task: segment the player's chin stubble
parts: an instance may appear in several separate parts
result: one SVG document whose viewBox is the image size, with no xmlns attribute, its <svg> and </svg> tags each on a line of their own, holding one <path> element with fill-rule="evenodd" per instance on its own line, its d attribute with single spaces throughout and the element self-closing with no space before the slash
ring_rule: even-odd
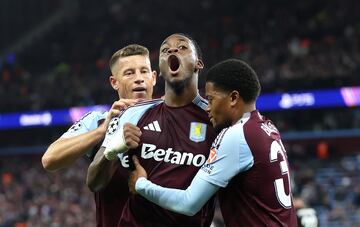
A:
<svg viewBox="0 0 360 227">
<path fill-rule="evenodd" d="M 190 83 L 191 79 L 191 77 L 188 77 L 183 80 L 177 81 L 167 81 L 168 84 L 171 88 L 177 95 L 181 95 L 184 91 L 185 87 Z"/>
</svg>

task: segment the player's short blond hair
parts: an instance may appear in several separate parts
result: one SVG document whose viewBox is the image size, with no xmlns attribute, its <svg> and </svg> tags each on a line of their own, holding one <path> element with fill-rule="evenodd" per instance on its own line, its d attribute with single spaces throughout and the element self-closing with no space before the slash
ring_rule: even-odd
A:
<svg viewBox="0 0 360 227">
<path fill-rule="evenodd" d="M 138 55 L 149 57 L 149 50 L 145 47 L 141 45 L 136 44 L 133 44 L 126 46 L 119 50 L 114 53 L 110 59 L 109 64 L 110 69 L 113 74 L 114 74 L 113 69 L 117 62 L 119 58 L 127 57 L 131 56 Z"/>
</svg>

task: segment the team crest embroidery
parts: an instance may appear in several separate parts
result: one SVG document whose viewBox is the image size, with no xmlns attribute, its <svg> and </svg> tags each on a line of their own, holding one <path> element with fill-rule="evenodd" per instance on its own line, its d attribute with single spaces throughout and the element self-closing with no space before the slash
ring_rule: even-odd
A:
<svg viewBox="0 0 360 227">
<path fill-rule="evenodd" d="M 206 129 L 207 125 L 203 123 L 195 122 L 191 122 L 190 132 L 189 139 L 195 142 L 201 142 L 205 140 L 206 138 Z"/>
</svg>

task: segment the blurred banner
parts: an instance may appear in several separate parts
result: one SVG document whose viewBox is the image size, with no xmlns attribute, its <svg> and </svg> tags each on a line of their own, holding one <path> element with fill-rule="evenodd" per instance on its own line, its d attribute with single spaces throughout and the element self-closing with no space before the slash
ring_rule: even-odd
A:
<svg viewBox="0 0 360 227">
<path fill-rule="evenodd" d="M 317 90 L 312 90 L 300 92 L 280 93 L 265 94 L 260 96 L 257 103 L 257 108 L 261 111 L 273 111 L 291 109 L 310 109 L 314 108 L 335 107 L 349 107 L 360 106 L 360 87 L 344 87 L 339 89 Z"/>
<path fill-rule="evenodd" d="M 330 107 L 349 107 L 360 106 L 360 86 L 356 87 L 344 87 L 339 89 L 317 90 L 312 90 L 299 92 L 279 93 L 264 94 L 260 96 L 257 103 L 257 107 L 260 111 L 265 112 L 284 110 L 321 108 Z M 55 110 L 49 110 L 33 112 L 28 112 L 4 114 L 0 114 L 0 130 L 27 127 L 35 127 L 69 125 L 78 120 L 89 111 L 106 111 L 111 107 L 108 105 L 97 105 L 99 106 L 75 107 L 67 109 Z"/>
<path fill-rule="evenodd" d="M 5 114 L 0 114 L 0 130 L 8 129 L 12 129 L 26 127 L 34 127 L 53 126 L 70 125 L 74 122 L 77 121 L 88 112 L 93 111 L 106 111 L 111 107 L 106 105 L 97 105 L 99 106 L 79 107 L 73 107 L 68 109 L 54 110 L 39 111 Z"/>
</svg>

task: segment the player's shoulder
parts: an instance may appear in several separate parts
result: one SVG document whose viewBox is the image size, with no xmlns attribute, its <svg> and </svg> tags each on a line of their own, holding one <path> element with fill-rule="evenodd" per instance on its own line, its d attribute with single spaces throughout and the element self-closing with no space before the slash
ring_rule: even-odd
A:
<svg viewBox="0 0 360 227">
<path fill-rule="evenodd" d="M 146 100 L 141 101 L 137 102 L 134 106 L 131 107 L 136 107 L 147 106 L 151 105 L 149 106 L 157 105 L 164 102 L 164 100 L 160 98 L 156 98 L 158 99 Z"/>
<path fill-rule="evenodd" d="M 223 143 L 229 142 L 234 144 L 235 143 L 246 143 L 246 138 L 251 137 L 252 135 L 256 136 L 256 131 L 251 129 L 254 127 L 250 127 L 250 131 L 248 126 L 254 124 L 255 122 L 253 115 L 253 113 L 248 112 L 243 115 L 235 124 L 229 127 L 225 128 L 218 134 L 217 138 L 219 142 L 223 140 L 224 141 Z"/>
<path fill-rule="evenodd" d="M 226 128 L 222 129 L 220 133 L 218 134 L 213 142 L 212 146 L 216 148 L 218 148 L 222 143 L 222 146 L 232 144 L 231 146 L 235 145 L 235 143 L 242 143 L 243 138 L 242 133 L 241 125 L 237 124 L 231 126 Z"/>
<path fill-rule="evenodd" d="M 65 138 L 75 136 L 95 129 L 99 126 L 99 122 L 100 122 L 105 119 L 108 113 L 109 112 L 97 111 L 90 111 L 84 115 L 78 120 L 74 122 L 72 126 L 68 129 L 68 131 L 63 134 L 62 137 Z"/>
<path fill-rule="evenodd" d="M 98 121 L 106 118 L 106 117 L 108 113 L 108 111 L 91 111 L 87 113 L 80 118 L 79 121 L 83 122 L 92 121 Z"/>
<path fill-rule="evenodd" d="M 199 95 L 198 95 L 193 99 L 192 103 L 196 106 L 202 109 L 203 110 L 205 110 L 207 108 L 208 104 L 208 100 L 207 100 L 201 96 Z"/>
<path fill-rule="evenodd" d="M 143 109 L 147 109 L 153 107 L 154 107 L 164 102 L 164 100 L 162 99 L 153 99 L 151 100 L 147 100 L 138 102 L 132 106 L 131 106 L 124 110 L 124 114 L 126 112 L 135 112 Z"/>
<path fill-rule="evenodd" d="M 251 117 L 248 123 L 249 125 L 245 129 L 246 134 L 249 136 L 260 137 L 258 136 L 270 137 L 274 139 L 280 139 L 280 132 L 272 121 L 259 113 L 258 111 L 255 111 L 251 113 Z"/>
<path fill-rule="evenodd" d="M 123 121 L 131 123 L 137 123 L 141 116 L 150 109 L 155 107 L 162 103 L 163 103 L 164 100 L 160 99 L 155 99 L 151 100 L 143 101 L 137 103 L 134 105 L 129 107 L 122 111 L 121 111 L 120 115 L 115 118 L 120 119 Z"/>
</svg>

